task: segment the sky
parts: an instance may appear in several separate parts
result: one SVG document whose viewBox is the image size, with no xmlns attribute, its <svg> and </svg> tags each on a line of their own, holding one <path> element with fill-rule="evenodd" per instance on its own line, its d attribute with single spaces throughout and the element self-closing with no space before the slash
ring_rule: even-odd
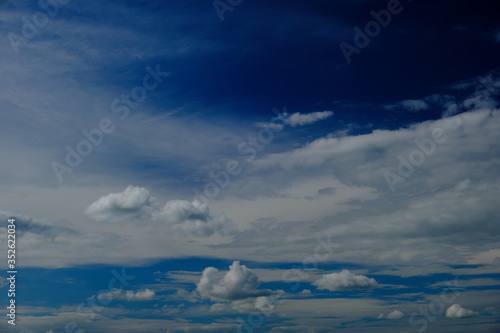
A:
<svg viewBox="0 0 500 333">
<path fill-rule="evenodd" d="M 0 2 L 0 247 L 5 256 L 0 263 L 0 304 L 4 310 L 0 332 L 53 333 L 308 332 L 460 333 L 473 331 L 500 333 L 500 42 L 499 5 L 496 1 L 362 0 L 264 1 L 228 0 L 148 1 L 4 0 Z M 15 219 L 16 251 L 15 296 L 8 296 L 12 288 L 8 264 L 9 219 Z M 14 300 L 16 307 L 15 326 L 6 308 Z"/>
</svg>

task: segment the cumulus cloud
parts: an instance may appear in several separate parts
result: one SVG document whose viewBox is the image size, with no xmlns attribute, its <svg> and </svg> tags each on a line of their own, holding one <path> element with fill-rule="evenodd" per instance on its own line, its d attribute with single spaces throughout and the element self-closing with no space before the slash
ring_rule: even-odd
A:
<svg viewBox="0 0 500 333">
<path fill-rule="evenodd" d="M 162 207 L 158 204 L 156 199 L 150 195 L 149 191 L 145 188 L 134 186 L 128 186 L 125 190 L 119 193 L 112 193 L 104 196 L 99 199 L 86 208 L 85 215 L 90 219 L 97 222 L 107 222 L 111 223 L 118 222 L 127 222 L 139 220 L 143 222 L 154 221 L 166 224 L 170 232 L 174 234 L 180 234 L 186 236 L 207 237 L 217 232 L 223 235 L 231 235 L 234 231 L 234 225 L 232 221 L 226 218 L 224 213 L 217 217 L 213 216 L 210 212 L 207 205 L 199 201 L 175 200 L 169 201 Z"/>
<path fill-rule="evenodd" d="M 449 307 L 446 311 L 446 317 L 449 318 L 466 318 L 473 317 L 478 315 L 478 313 L 472 310 L 463 308 L 461 305 L 457 304 L 453 304 L 453 305 Z"/>
<path fill-rule="evenodd" d="M 220 271 L 213 267 L 207 267 L 203 272 L 200 281 L 197 285 L 197 292 L 204 298 L 208 298 L 212 300 L 220 300 L 231 301 L 253 297 L 266 296 L 272 295 L 270 290 L 260 290 L 256 288 L 259 286 L 258 276 L 250 269 L 244 265 L 240 265 L 240 261 L 234 261 L 227 272 Z"/>
<path fill-rule="evenodd" d="M 130 185 L 123 191 L 119 193 L 112 193 L 102 197 L 87 207 L 84 213 L 88 218 L 97 222 L 119 222 L 125 219 L 134 220 L 142 218 L 150 213 L 154 200 L 147 189 Z"/>
<path fill-rule="evenodd" d="M 168 224 L 171 232 L 181 234 L 187 236 L 193 236 L 206 237 L 211 236 L 214 232 L 218 232 L 223 235 L 231 235 L 234 231 L 234 224 L 222 214 L 218 217 L 212 216 L 209 211 L 208 206 L 200 201 L 196 200 L 192 202 L 184 200 L 174 200 L 168 202 L 157 212 L 152 216 L 156 220 L 163 221 Z"/>
<path fill-rule="evenodd" d="M 397 310 L 394 310 L 386 314 L 380 313 L 377 318 L 380 319 L 398 319 L 403 317 L 404 315 L 401 311 Z"/>
<path fill-rule="evenodd" d="M 140 301 L 146 301 L 151 300 L 155 298 L 155 292 L 149 289 L 146 289 L 138 291 L 137 292 L 120 290 L 112 290 L 108 292 L 99 294 L 98 297 L 99 299 L 112 300 Z"/>
<path fill-rule="evenodd" d="M 332 291 L 344 291 L 348 290 L 369 289 L 376 288 L 379 286 L 375 279 L 366 277 L 368 276 L 358 275 L 354 274 L 349 271 L 344 269 L 339 273 L 324 274 L 320 279 L 313 283 L 319 289 L 326 289 Z"/>
</svg>

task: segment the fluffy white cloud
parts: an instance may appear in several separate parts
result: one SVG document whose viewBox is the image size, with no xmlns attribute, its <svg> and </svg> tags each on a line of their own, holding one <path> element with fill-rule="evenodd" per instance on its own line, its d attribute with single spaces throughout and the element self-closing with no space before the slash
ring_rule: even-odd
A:
<svg viewBox="0 0 500 333">
<path fill-rule="evenodd" d="M 147 189 L 130 185 L 123 191 L 119 193 L 112 193 L 102 197 L 87 207 L 84 213 L 88 218 L 97 222 L 119 222 L 125 219 L 133 220 L 142 218 L 149 213 L 154 202 L 154 198 L 152 197 Z"/>
<path fill-rule="evenodd" d="M 449 307 L 446 311 L 446 317 L 451 318 L 466 318 L 473 317 L 478 315 L 478 313 L 472 310 L 463 308 L 461 305 L 457 304 L 453 304 L 453 305 Z"/>
<path fill-rule="evenodd" d="M 354 274 L 349 271 L 344 269 L 339 273 L 324 274 L 322 277 L 313 283 L 319 289 L 326 289 L 332 291 L 343 291 L 347 290 L 368 289 L 376 288 L 379 286 L 375 279 L 366 277 L 368 276 L 358 275 Z"/>
<path fill-rule="evenodd" d="M 146 301 L 151 300 L 155 298 L 155 292 L 149 289 L 145 289 L 135 292 L 131 291 L 117 290 L 113 290 L 106 293 L 102 293 L 98 295 L 98 299 L 113 300 L 139 301 Z"/>
<path fill-rule="evenodd" d="M 112 193 L 102 197 L 86 208 L 85 214 L 88 218 L 97 222 L 128 222 L 140 219 L 143 222 L 154 221 L 167 224 L 170 233 L 188 236 L 207 237 L 217 232 L 223 235 L 228 235 L 234 233 L 234 226 L 231 220 L 227 219 L 223 214 L 217 217 L 211 215 L 207 205 L 197 200 L 193 201 L 177 200 L 168 201 L 163 207 L 159 206 L 156 199 L 150 195 L 149 191 L 145 188 L 134 186 L 128 186 L 125 190 L 119 193 Z"/>
<path fill-rule="evenodd" d="M 200 281 L 197 285 L 197 290 L 202 297 L 214 300 L 223 300 L 230 301 L 252 297 L 267 296 L 271 295 L 271 290 L 257 290 L 259 283 L 257 275 L 250 269 L 244 265 L 240 265 L 240 261 L 234 261 L 227 272 L 220 271 L 213 267 L 207 267 L 203 272 Z"/>
<path fill-rule="evenodd" d="M 398 319 L 403 317 L 404 315 L 401 311 L 397 310 L 394 310 L 386 314 L 380 313 L 377 318 L 380 319 Z"/>
</svg>

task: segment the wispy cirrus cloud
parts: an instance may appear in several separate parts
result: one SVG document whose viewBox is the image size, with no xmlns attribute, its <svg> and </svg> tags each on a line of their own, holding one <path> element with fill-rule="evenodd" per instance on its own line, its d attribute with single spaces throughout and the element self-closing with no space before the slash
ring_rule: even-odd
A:
<svg viewBox="0 0 500 333">
<path fill-rule="evenodd" d="M 424 100 L 419 100 L 413 99 L 415 100 L 405 100 L 398 102 L 397 103 L 384 106 L 385 109 L 390 110 L 397 108 L 400 108 L 405 109 L 411 112 L 417 112 L 423 110 L 429 109 L 429 104 Z"/>
</svg>

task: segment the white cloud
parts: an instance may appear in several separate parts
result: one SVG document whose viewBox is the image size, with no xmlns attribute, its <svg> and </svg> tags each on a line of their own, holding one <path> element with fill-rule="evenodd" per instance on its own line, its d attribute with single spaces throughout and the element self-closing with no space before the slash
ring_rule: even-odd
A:
<svg viewBox="0 0 500 333">
<path fill-rule="evenodd" d="M 473 317 L 479 315 L 478 313 L 472 310 L 463 308 L 461 305 L 457 304 L 453 304 L 453 305 L 449 307 L 446 311 L 446 317 L 451 318 L 466 318 Z"/>
<path fill-rule="evenodd" d="M 366 277 L 367 276 L 353 274 L 348 270 L 343 269 L 340 273 L 325 274 L 319 279 L 312 284 L 321 289 L 326 289 L 332 291 L 342 291 L 349 290 L 368 289 L 376 288 L 379 286 L 375 279 Z"/>
<path fill-rule="evenodd" d="M 267 296 L 271 295 L 271 290 L 257 290 L 259 283 L 257 275 L 250 269 L 244 265 L 240 265 L 239 261 L 234 261 L 227 272 L 220 271 L 213 267 L 207 267 L 203 272 L 200 281 L 197 285 L 197 290 L 202 297 L 214 300 L 223 300 L 230 301 L 252 297 Z"/>
<path fill-rule="evenodd" d="M 51 328 L 48 332 L 47 330 L 46 333 L 55 333 Z"/>
<path fill-rule="evenodd" d="M 173 200 L 168 202 L 162 207 L 160 211 L 154 213 L 153 219 L 159 221 L 163 221 L 168 224 L 171 232 L 181 234 L 187 236 L 193 236 L 206 237 L 211 236 L 214 232 L 218 232 L 223 235 L 230 235 L 235 231 L 232 222 L 223 215 L 216 217 L 212 216 L 209 211 L 208 206 L 200 201 L 196 200 L 192 202 L 184 200 Z"/>
<path fill-rule="evenodd" d="M 384 314 L 382 313 L 378 315 L 377 319 L 398 319 L 403 317 L 404 315 L 401 311 L 397 310 L 394 310 L 386 314 Z"/>
<path fill-rule="evenodd" d="M 114 290 L 104 293 L 99 294 L 98 297 L 99 299 L 112 300 L 141 301 L 146 301 L 151 300 L 155 298 L 155 292 L 149 289 L 145 289 L 136 292 L 130 291 L 118 290 Z"/>
<path fill-rule="evenodd" d="M 175 300 L 184 300 L 193 303 L 195 303 L 199 301 L 199 296 L 195 291 L 191 292 L 188 291 L 184 289 L 178 289 L 176 293 L 177 294 L 174 294 L 172 298 Z"/>
<path fill-rule="evenodd" d="M 261 296 L 254 298 L 247 298 L 233 301 L 229 303 L 215 303 L 210 307 L 210 311 L 215 312 L 228 312 L 249 313 L 256 312 L 264 314 L 270 314 L 274 313 L 276 305 L 281 303 L 280 299 L 283 295 L 283 292 L 279 292 L 271 296 Z"/>
<path fill-rule="evenodd" d="M 169 201 L 162 207 L 159 206 L 156 199 L 150 195 L 149 191 L 145 188 L 134 186 L 128 186 L 125 190 L 119 193 L 112 193 L 104 196 L 99 199 L 86 208 L 85 215 L 90 219 L 97 222 L 123 222 L 140 221 L 143 223 L 154 221 L 166 224 L 172 234 L 179 234 L 186 236 L 207 237 L 217 232 L 223 235 L 231 235 L 234 231 L 234 227 L 232 221 L 228 219 L 222 214 L 218 217 L 212 216 L 209 211 L 208 206 L 200 201 L 174 200 Z"/>
<path fill-rule="evenodd" d="M 323 111 L 321 112 L 315 112 L 304 114 L 302 114 L 299 112 L 291 114 L 286 114 L 286 113 L 282 115 L 284 122 L 288 124 L 293 127 L 306 125 L 314 123 L 321 120 L 326 119 L 330 117 L 334 114 L 332 111 Z"/>
<path fill-rule="evenodd" d="M 320 111 L 322 112 L 302 113 L 298 112 L 291 114 L 285 112 L 278 115 L 279 116 L 273 119 L 283 121 L 283 124 L 271 122 L 265 123 L 260 122 L 255 125 L 263 128 L 271 128 L 282 129 L 285 125 L 289 125 L 293 127 L 308 125 L 328 118 L 334 115 L 334 112 L 330 111 Z"/>
<path fill-rule="evenodd" d="M 119 193 L 112 193 L 102 197 L 87 207 L 84 213 L 88 218 L 97 222 L 119 222 L 125 219 L 129 219 L 133 220 L 141 218 L 148 214 L 154 202 L 154 198 L 152 197 L 147 189 L 130 185 L 123 191 Z"/>
</svg>

